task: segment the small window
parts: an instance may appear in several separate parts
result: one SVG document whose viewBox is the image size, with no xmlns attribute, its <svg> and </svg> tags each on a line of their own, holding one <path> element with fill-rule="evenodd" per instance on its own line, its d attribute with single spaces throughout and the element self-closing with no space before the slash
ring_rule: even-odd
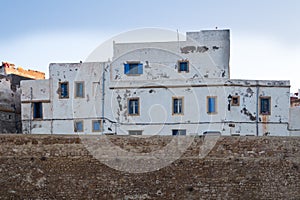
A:
<svg viewBox="0 0 300 200">
<path fill-rule="evenodd" d="M 102 94 L 100 82 L 93 82 L 93 96 L 100 96 L 98 95 Z"/>
<path fill-rule="evenodd" d="M 93 120 L 92 123 L 93 128 L 93 132 L 100 132 L 102 129 L 102 125 L 101 120 Z"/>
<path fill-rule="evenodd" d="M 139 98 L 132 98 L 128 100 L 128 114 L 131 115 L 139 115 Z"/>
<path fill-rule="evenodd" d="M 75 82 L 75 97 L 82 98 L 84 97 L 84 82 Z"/>
<path fill-rule="evenodd" d="M 178 72 L 189 72 L 189 61 L 178 61 L 178 67 L 179 65 L 178 69 Z"/>
<path fill-rule="evenodd" d="M 240 97 L 238 96 L 233 96 L 232 99 L 231 105 L 234 106 L 239 106 L 240 104 Z"/>
<path fill-rule="evenodd" d="M 59 97 L 62 98 L 69 98 L 69 86 L 68 82 L 62 82 L 60 83 L 59 84 Z"/>
<path fill-rule="evenodd" d="M 127 75 L 138 75 L 143 74 L 143 64 L 138 62 L 128 62 L 124 64 L 124 73 Z"/>
<path fill-rule="evenodd" d="M 260 97 L 260 114 L 263 115 L 270 115 L 271 113 L 271 97 Z"/>
<path fill-rule="evenodd" d="M 173 97 L 173 105 L 172 114 L 183 114 L 183 97 Z"/>
<path fill-rule="evenodd" d="M 214 97 L 211 96 L 207 97 L 207 113 L 209 114 L 213 114 L 217 113 L 216 105 L 217 99 L 217 97 Z"/>
<path fill-rule="evenodd" d="M 140 130 L 132 130 L 128 131 L 129 135 L 142 135 L 142 131 Z"/>
<path fill-rule="evenodd" d="M 75 121 L 74 124 L 74 132 L 83 132 L 83 121 Z"/>
<path fill-rule="evenodd" d="M 33 119 L 41 119 L 43 118 L 43 114 L 42 103 L 40 102 L 37 102 L 33 103 Z"/>
<path fill-rule="evenodd" d="M 174 129 L 173 131 L 172 129 L 172 134 L 173 136 L 178 135 L 186 135 L 186 130 L 184 129 Z"/>
</svg>

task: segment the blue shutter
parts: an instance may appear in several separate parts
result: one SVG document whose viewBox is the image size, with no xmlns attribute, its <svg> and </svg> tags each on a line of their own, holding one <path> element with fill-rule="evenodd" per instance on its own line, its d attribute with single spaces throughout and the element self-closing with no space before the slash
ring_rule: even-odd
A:
<svg viewBox="0 0 300 200">
<path fill-rule="evenodd" d="M 138 74 L 143 74 L 143 65 L 144 64 L 140 63 L 138 65 Z"/>
<path fill-rule="evenodd" d="M 210 113 L 214 113 L 215 111 L 215 98 L 209 98 L 208 101 L 208 108 L 209 106 L 208 111 Z"/>
<path fill-rule="evenodd" d="M 174 103 L 173 101 L 173 112 L 174 114 L 178 113 L 177 107 L 178 107 L 177 103 L 178 103 L 177 99 L 173 99 Z"/>
<path fill-rule="evenodd" d="M 81 132 L 82 130 L 83 132 L 83 126 L 82 122 L 77 122 L 76 124 L 77 128 L 76 126 L 77 131 Z"/>
<path fill-rule="evenodd" d="M 129 110 L 128 111 L 129 114 L 132 114 L 132 109 L 133 111 L 132 106 L 132 100 L 129 100 L 128 103 L 129 104 L 128 107 Z"/>
<path fill-rule="evenodd" d="M 178 99 L 178 113 L 182 113 L 182 99 Z"/>
<path fill-rule="evenodd" d="M 125 63 L 124 64 L 124 74 L 129 74 L 130 69 L 129 64 Z"/>
<path fill-rule="evenodd" d="M 79 83 L 79 95 L 77 96 L 82 97 L 83 97 L 83 83 Z"/>
<path fill-rule="evenodd" d="M 139 103 L 137 99 L 135 102 L 135 114 L 139 114 Z"/>
<path fill-rule="evenodd" d="M 99 121 L 95 121 L 97 122 L 94 122 L 94 130 L 96 131 L 100 130 L 100 125 Z"/>
</svg>

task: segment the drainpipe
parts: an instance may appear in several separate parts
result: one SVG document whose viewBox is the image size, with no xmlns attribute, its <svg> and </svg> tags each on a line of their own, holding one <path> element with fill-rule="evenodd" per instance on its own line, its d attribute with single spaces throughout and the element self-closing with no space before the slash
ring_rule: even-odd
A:
<svg viewBox="0 0 300 200">
<path fill-rule="evenodd" d="M 103 124 L 105 115 L 104 109 L 105 105 L 105 64 L 103 64 L 103 68 L 102 79 L 102 134 L 104 134 L 104 122 Z"/>
<path fill-rule="evenodd" d="M 30 113 L 30 117 L 29 121 L 30 125 L 29 123 L 30 128 L 30 132 L 29 132 L 31 135 L 32 131 L 32 118 L 33 106 L 32 102 L 33 96 L 33 90 L 31 86 L 30 89 L 30 102 L 31 106 Z"/>
<path fill-rule="evenodd" d="M 259 136 L 259 130 L 258 121 L 259 123 L 258 119 L 259 121 L 259 112 L 258 114 L 259 110 L 259 90 L 258 81 L 256 84 L 256 136 Z"/>
</svg>

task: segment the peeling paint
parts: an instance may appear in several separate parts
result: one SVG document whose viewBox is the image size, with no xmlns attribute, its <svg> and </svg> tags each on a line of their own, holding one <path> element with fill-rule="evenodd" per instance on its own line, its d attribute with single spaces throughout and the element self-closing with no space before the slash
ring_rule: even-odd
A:
<svg viewBox="0 0 300 200">
<path fill-rule="evenodd" d="M 244 107 L 241 111 L 241 113 L 242 113 L 247 116 L 248 116 L 251 121 L 256 121 L 256 116 L 255 116 Z"/>
</svg>

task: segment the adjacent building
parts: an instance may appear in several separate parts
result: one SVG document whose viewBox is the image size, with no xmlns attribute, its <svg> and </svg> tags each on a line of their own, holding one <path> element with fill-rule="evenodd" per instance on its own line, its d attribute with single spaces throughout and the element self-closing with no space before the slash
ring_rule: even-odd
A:
<svg viewBox="0 0 300 200">
<path fill-rule="evenodd" d="M 289 125 L 290 85 L 289 81 L 244 80 L 230 79 L 230 30 L 206 30 L 197 32 L 187 32 L 185 41 L 134 43 L 113 43 L 113 58 L 111 62 L 80 63 L 54 63 L 49 66 L 49 79 L 45 80 L 27 81 L 21 81 L 22 95 L 21 94 L 23 133 L 68 134 L 101 134 L 105 133 L 139 135 L 200 135 L 213 132 L 225 135 L 290 135 Z"/>
<path fill-rule="evenodd" d="M 21 116 L 21 97 L 20 80 L 27 80 L 45 78 L 45 74 L 43 73 L 31 70 L 25 70 L 21 68 L 15 68 L 15 65 L 7 62 L 2 62 L 2 65 L 0 67 L 0 133 L 22 133 Z"/>
</svg>

